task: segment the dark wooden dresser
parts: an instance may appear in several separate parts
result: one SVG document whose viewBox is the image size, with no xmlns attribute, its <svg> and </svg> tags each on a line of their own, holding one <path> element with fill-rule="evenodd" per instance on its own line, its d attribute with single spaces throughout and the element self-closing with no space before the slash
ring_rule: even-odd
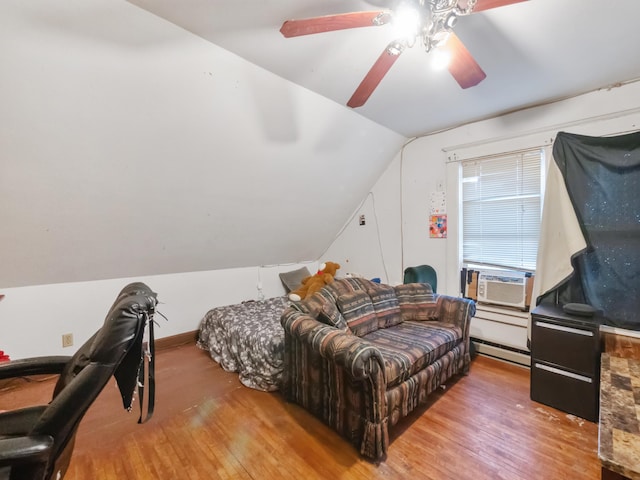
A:
<svg viewBox="0 0 640 480">
<path fill-rule="evenodd" d="M 532 312 L 531 347 L 531 382 L 530 393 L 531 399 L 593 422 L 598 422 L 599 412 L 600 361 L 601 346 L 599 329 L 602 319 L 597 316 L 591 317 L 581 317 L 565 313 L 560 306 L 539 305 Z"/>
</svg>

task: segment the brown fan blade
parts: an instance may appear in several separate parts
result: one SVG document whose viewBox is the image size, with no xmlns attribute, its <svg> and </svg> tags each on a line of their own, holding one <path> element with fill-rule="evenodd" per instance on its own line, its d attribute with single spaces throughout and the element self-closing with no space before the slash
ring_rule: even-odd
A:
<svg viewBox="0 0 640 480">
<path fill-rule="evenodd" d="M 390 14 L 385 11 L 369 11 L 365 12 L 356 12 L 324 16 L 298 20 L 288 20 L 284 22 L 280 30 L 283 36 L 288 38 L 292 37 L 353 28 L 382 25 L 388 23 L 391 18 Z"/>
<path fill-rule="evenodd" d="M 473 8 L 473 12 L 477 12 L 505 6 L 512 4 L 519 3 L 523 2 L 528 0 L 477 0 L 476 6 Z"/>
<path fill-rule="evenodd" d="M 486 78 L 486 74 L 475 60 L 459 38 L 452 31 L 446 43 L 443 47 L 444 51 L 449 53 L 451 59 L 449 64 L 448 69 L 451 74 L 463 89 L 465 89 L 476 85 Z"/>
<path fill-rule="evenodd" d="M 400 55 L 404 49 L 404 45 L 394 41 L 388 45 L 371 68 L 354 93 L 346 105 L 353 108 L 361 107 L 368 99 L 383 78 Z"/>
</svg>

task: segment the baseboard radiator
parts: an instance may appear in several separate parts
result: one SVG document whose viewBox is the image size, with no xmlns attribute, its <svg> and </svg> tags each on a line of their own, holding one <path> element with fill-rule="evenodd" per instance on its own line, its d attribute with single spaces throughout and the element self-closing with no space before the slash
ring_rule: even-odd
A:
<svg viewBox="0 0 640 480">
<path fill-rule="evenodd" d="M 511 347 L 490 342 L 472 337 L 471 340 L 475 346 L 475 351 L 479 354 L 503 360 L 521 365 L 530 367 L 531 361 L 529 352 Z"/>
<path fill-rule="evenodd" d="M 525 366 L 530 366 L 530 353 L 527 346 L 529 316 L 528 312 L 478 303 L 475 317 L 471 321 L 470 336 L 477 353 Z"/>
</svg>

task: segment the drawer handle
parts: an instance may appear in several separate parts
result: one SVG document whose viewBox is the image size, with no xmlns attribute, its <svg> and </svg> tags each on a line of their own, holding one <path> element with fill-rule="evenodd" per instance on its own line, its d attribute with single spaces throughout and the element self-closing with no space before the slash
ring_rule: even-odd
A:
<svg viewBox="0 0 640 480">
<path fill-rule="evenodd" d="M 585 382 L 593 383 L 592 378 L 577 374 L 546 365 L 538 363 L 535 363 L 535 367 L 544 370 L 557 374 L 568 377 Z"/>
<path fill-rule="evenodd" d="M 536 321 L 534 325 L 544 328 L 556 330 L 585 336 L 593 337 L 594 335 L 593 331 L 573 328 L 539 321 Z"/>
</svg>

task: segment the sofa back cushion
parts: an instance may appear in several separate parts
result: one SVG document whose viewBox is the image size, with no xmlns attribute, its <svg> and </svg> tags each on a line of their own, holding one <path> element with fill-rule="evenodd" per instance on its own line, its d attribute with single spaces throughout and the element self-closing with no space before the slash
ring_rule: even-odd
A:
<svg viewBox="0 0 640 480">
<path fill-rule="evenodd" d="M 412 320 L 428 320 L 433 319 L 434 306 L 436 306 L 437 298 L 429 284 L 423 283 L 413 283 L 409 284 L 404 284 L 393 287 L 395 291 L 399 304 L 403 321 Z"/>
<path fill-rule="evenodd" d="M 342 330 L 347 330 L 348 328 L 346 321 L 340 312 L 333 297 L 329 293 L 324 290 L 322 290 L 313 294 L 300 303 L 300 306 L 304 308 L 306 313 L 323 323 L 330 325 Z"/>
<path fill-rule="evenodd" d="M 337 300 L 337 305 L 349 328 L 354 335 L 361 337 L 378 329 L 378 320 L 370 297 L 364 290 L 357 290 L 352 292 L 341 294 Z"/>
<path fill-rule="evenodd" d="M 398 324 L 402 322 L 402 318 L 400 306 L 394 289 L 392 286 L 380 284 L 374 284 L 369 288 L 367 292 L 372 302 L 378 321 L 378 328 L 387 328 Z"/>
</svg>

